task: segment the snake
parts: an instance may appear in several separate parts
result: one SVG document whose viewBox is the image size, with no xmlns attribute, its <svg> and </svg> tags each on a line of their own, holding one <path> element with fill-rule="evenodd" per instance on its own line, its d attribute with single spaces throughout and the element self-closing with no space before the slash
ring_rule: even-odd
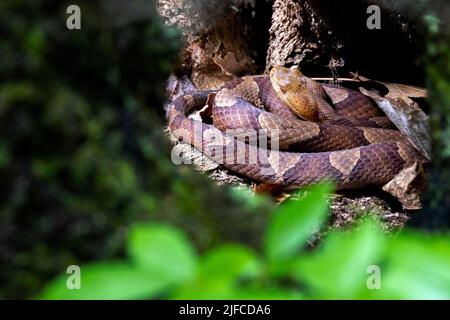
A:
<svg viewBox="0 0 450 320">
<path fill-rule="evenodd" d="M 383 185 L 389 182 L 401 171 L 416 163 L 426 163 L 426 159 L 409 141 L 405 135 L 394 129 L 392 124 L 372 99 L 358 92 L 341 86 L 319 83 L 303 75 L 300 70 L 274 66 L 269 75 L 245 76 L 231 80 L 215 91 L 195 91 L 181 95 L 170 104 L 167 115 L 169 131 L 181 142 L 189 144 L 214 161 L 237 174 L 258 182 L 290 189 L 302 187 L 326 181 L 332 182 L 337 190 L 352 189 Z M 194 110 L 203 109 L 207 105 L 210 109 L 211 121 L 198 121 L 187 116 Z"/>
</svg>

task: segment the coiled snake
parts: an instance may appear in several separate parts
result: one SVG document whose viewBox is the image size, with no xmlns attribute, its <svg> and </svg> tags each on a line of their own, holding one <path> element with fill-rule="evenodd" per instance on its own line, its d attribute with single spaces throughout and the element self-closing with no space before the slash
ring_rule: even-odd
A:
<svg viewBox="0 0 450 320">
<path fill-rule="evenodd" d="M 382 185 L 390 181 L 403 169 L 417 162 L 425 163 L 425 159 L 400 131 L 389 129 L 392 125 L 370 98 L 351 90 L 336 86 L 320 84 L 304 76 L 299 71 L 276 66 L 268 75 L 242 77 L 227 83 L 217 92 L 193 92 L 177 98 L 170 106 L 168 112 L 168 126 L 171 133 L 230 170 L 254 180 L 287 188 L 294 188 L 329 180 L 339 189 L 359 188 L 374 185 Z M 186 117 L 192 110 L 204 107 L 208 101 L 212 101 L 212 125 Z"/>
</svg>

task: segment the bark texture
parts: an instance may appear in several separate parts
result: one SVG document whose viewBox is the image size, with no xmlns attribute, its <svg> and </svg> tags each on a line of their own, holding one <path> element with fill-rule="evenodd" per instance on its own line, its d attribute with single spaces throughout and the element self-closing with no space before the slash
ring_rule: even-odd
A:
<svg viewBox="0 0 450 320">
<path fill-rule="evenodd" d="M 337 47 L 337 42 L 324 20 L 317 13 L 310 5 L 308 1 L 288 0 L 275 0 L 273 5 L 272 24 L 269 30 L 270 36 L 270 41 L 267 53 L 266 68 L 266 72 L 276 65 L 293 66 L 300 66 L 301 62 L 316 63 L 320 61 L 325 62 L 331 58 L 333 49 Z"/>
<path fill-rule="evenodd" d="M 250 28 L 243 22 L 238 10 L 235 10 L 236 6 L 252 6 L 254 1 L 231 1 L 215 0 L 211 1 L 197 0 L 158 0 L 158 11 L 168 25 L 177 26 L 181 31 L 185 39 L 185 45 L 180 66 L 184 73 L 190 75 L 191 80 L 198 89 L 203 90 L 216 88 L 234 77 L 256 72 L 256 65 L 251 53 L 249 44 L 251 36 Z"/>
<path fill-rule="evenodd" d="M 275 65 L 298 66 L 308 75 L 337 77 L 341 75 L 347 75 L 349 71 L 356 72 L 374 79 L 423 85 L 423 72 L 421 67 L 417 65 L 417 60 L 423 50 L 423 40 L 417 33 L 410 19 L 413 14 L 408 7 L 401 7 L 401 11 L 394 11 L 399 6 L 393 1 L 375 1 L 381 8 L 381 17 L 382 25 L 380 30 L 368 30 L 367 25 L 367 8 L 374 2 L 362 0 L 348 0 L 344 1 L 334 0 L 275 0 L 273 5 L 272 24 L 270 31 L 270 42 L 267 54 L 266 71 Z"/>
</svg>

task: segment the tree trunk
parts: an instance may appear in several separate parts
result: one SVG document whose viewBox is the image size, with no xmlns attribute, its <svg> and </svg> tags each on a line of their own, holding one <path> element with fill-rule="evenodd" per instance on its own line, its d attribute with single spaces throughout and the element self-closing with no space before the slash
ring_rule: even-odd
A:
<svg viewBox="0 0 450 320">
<path fill-rule="evenodd" d="M 256 65 L 250 51 L 251 34 L 249 28 L 244 23 L 239 13 L 232 6 L 240 4 L 244 1 L 216 0 L 209 1 L 195 0 L 158 0 L 158 10 L 168 25 L 177 26 L 181 31 L 185 39 L 185 44 L 180 65 L 181 73 L 189 75 L 195 86 L 200 90 L 214 89 L 220 86 L 226 81 L 230 80 L 234 77 L 256 72 Z M 254 1 L 245 1 L 246 5 L 251 5 Z"/>
<path fill-rule="evenodd" d="M 307 64 L 317 64 L 322 63 L 324 66 L 335 54 L 335 48 L 337 48 L 337 40 L 331 35 L 330 30 L 321 16 L 316 13 L 307 1 L 291 0 L 275 0 L 273 7 L 272 24 L 269 30 L 270 36 L 270 41 L 267 53 L 266 68 L 267 73 L 272 67 L 280 65 L 285 66 L 299 66 L 304 62 Z"/>
</svg>

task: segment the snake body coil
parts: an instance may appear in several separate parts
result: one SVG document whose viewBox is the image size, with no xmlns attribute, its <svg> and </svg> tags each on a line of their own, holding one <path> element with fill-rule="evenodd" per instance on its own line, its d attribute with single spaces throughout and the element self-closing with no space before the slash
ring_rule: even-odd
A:
<svg viewBox="0 0 450 320">
<path fill-rule="evenodd" d="M 370 98 L 356 92 L 336 86 L 318 84 L 297 71 L 281 68 L 274 68 L 270 76 L 253 76 L 236 79 L 224 85 L 222 89 L 215 93 L 212 111 L 213 125 L 187 118 L 189 111 L 205 106 L 210 95 L 205 92 L 196 92 L 179 97 L 171 104 L 168 114 L 168 129 L 183 142 L 188 143 L 228 169 L 257 181 L 289 188 L 294 188 L 329 180 L 335 183 L 338 190 L 385 184 L 395 177 L 401 170 L 417 162 L 425 162 L 424 158 L 398 130 L 384 129 L 391 125 Z M 264 135 L 268 141 L 267 146 L 261 146 L 261 139 Z M 275 146 L 284 151 L 270 150 Z"/>
</svg>

